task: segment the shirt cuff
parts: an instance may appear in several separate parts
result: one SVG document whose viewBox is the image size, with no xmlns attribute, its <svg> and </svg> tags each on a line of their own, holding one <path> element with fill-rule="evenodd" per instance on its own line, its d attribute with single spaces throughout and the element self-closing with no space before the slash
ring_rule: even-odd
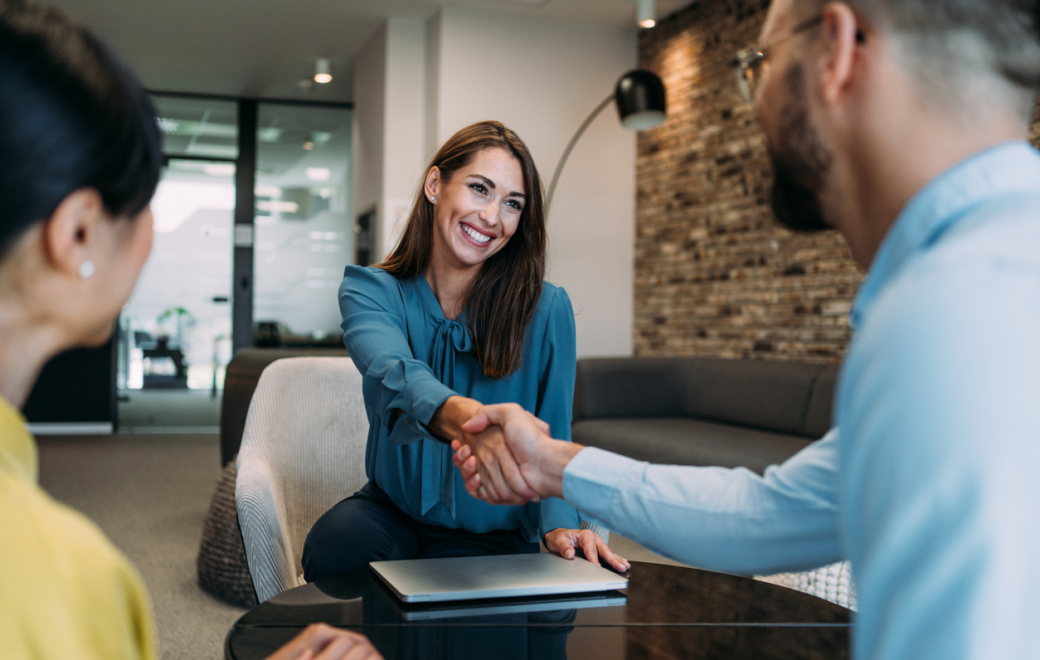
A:
<svg viewBox="0 0 1040 660">
<path fill-rule="evenodd" d="M 617 487 L 626 481 L 626 475 L 633 469 L 646 464 L 638 461 L 593 447 L 585 447 L 570 462 L 565 469 L 563 477 L 563 491 L 564 499 L 582 513 L 602 521 L 608 521 L 613 503 L 618 491 Z"/>
<path fill-rule="evenodd" d="M 427 387 L 421 396 L 413 398 L 409 404 L 402 402 L 399 406 L 392 402 L 388 407 L 387 416 L 384 422 L 388 427 L 388 439 L 395 444 L 408 444 L 424 438 L 443 442 L 444 440 L 435 435 L 427 426 L 438 409 L 450 397 L 456 395 L 454 391 L 435 380 L 435 383 Z M 401 409 L 403 413 L 394 419 L 391 412 L 395 409 Z"/>
<path fill-rule="evenodd" d="M 393 443 L 402 445 L 412 443 L 424 439 L 442 441 L 430 431 L 428 427 L 413 417 L 402 413 L 394 423 L 388 436 L 388 440 Z"/>
<path fill-rule="evenodd" d="M 415 392 L 410 398 L 406 412 L 401 416 L 401 420 L 408 418 L 425 425 L 429 423 L 436 412 L 449 397 L 455 396 L 456 392 L 431 376 L 429 382 L 423 383 L 422 388 L 413 388 L 411 392 Z"/>
</svg>

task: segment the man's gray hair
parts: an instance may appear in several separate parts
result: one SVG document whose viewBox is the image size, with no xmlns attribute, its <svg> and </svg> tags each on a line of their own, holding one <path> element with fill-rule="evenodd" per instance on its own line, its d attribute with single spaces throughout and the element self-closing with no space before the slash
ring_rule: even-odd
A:
<svg viewBox="0 0 1040 660">
<path fill-rule="evenodd" d="M 1040 84 L 1040 0 L 846 0 L 847 4 L 879 30 L 893 34 L 899 42 L 910 70 L 931 92 L 954 102 L 965 91 L 960 81 L 982 75 L 997 75 L 1025 113 L 1031 116 Z M 825 0 L 810 0 L 818 10 L 827 4 Z"/>
</svg>

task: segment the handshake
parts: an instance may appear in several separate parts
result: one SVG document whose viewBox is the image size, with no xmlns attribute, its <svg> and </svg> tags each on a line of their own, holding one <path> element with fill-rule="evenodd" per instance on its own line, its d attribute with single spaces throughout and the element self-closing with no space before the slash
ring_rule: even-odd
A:
<svg viewBox="0 0 1040 660">
<path fill-rule="evenodd" d="M 553 497 L 563 498 L 563 474 L 566 467 L 583 446 L 552 439 L 549 426 L 516 404 L 483 405 L 474 400 L 461 397 L 451 397 L 443 407 L 441 415 L 433 420 L 433 426 L 441 437 L 453 437 L 454 462 L 462 474 L 467 492 L 479 499 L 495 505 L 518 505 Z M 594 531 L 558 528 L 544 532 L 544 541 L 547 549 L 569 559 L 575 558 L 577 549 L 581 549 L 588 560 L 595 563 L 602 559 L 617 571 L 624 573 L 630 569 L 630 563 L 614 553 Z"/>
<path fill-rule="evenodd" d="M 471 495 L 492 504 L 505 505 L 517 505 L 552 497 L 563 498 L 563 472 L 570 460 L 585 447 L 580 445 L 551 439 L 549 426 L 516 404 L 483 405 L 472 418 L 461 427 L 465 440 L 453 440 L 454 462 L 464 478 L 466 489 Z"/>
</svg>

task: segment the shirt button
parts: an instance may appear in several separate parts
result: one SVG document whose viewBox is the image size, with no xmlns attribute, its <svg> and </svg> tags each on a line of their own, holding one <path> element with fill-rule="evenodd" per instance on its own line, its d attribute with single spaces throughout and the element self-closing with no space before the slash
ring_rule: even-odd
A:
<svg viewBox="0 0 1040 660">
<path fill-rule="evenodd" d="M 412 426 L 412 420 L 411 418 L 407 418 L 406 423 L 407 421 L 407 425 Z"/>
</svg>

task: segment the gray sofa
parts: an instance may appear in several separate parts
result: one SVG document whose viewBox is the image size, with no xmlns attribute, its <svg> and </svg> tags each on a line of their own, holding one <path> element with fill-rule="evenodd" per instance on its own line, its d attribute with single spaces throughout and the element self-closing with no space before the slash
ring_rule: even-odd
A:
<svg viewBox="0 0 1040 660">
<path fill-rule="evenodd" d="M 573 441 L 659 464 L 735 467 L 744 466 L 760 474 L 770 465 L 780 463 L 829 431 L 831 424 L 831 409 L 837 366 L 778 361 L 729 360 L 706 358 L 609 358 L 578 361 L 572 430 Z"/>
</svg>

